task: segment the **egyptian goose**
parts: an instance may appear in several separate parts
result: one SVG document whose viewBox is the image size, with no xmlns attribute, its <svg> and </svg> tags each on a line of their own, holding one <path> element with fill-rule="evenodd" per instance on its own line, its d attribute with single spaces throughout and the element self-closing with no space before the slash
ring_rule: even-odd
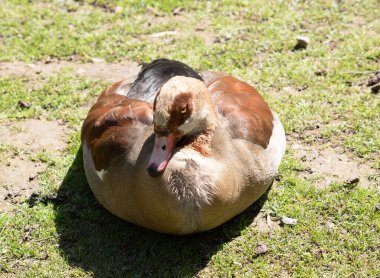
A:
<svg viewBox="0 0 380 278">
<path fill-rule="evenodd" d="M 160 232 L 174 234 L 187 234 L 209 230 L 225 222 L 244 210 L 259 198 L 272 184 L 285 151 L 286 143 L 284 130 L 278 117 L 269 107 L 257 91 L 252 87 L 234 77 L 221 73 L 208 72 L 198 73 L 185 64 L 173 60 L 159 59 L 143 67 L 135 81 L 131 84 L 121 81 L 111 86 L 102 93 L 84 121 L 81 137 L 83 149 L 84 166 L 88 183 L 99 202 L 112 213 L 128 221 Z"/>
</svg>

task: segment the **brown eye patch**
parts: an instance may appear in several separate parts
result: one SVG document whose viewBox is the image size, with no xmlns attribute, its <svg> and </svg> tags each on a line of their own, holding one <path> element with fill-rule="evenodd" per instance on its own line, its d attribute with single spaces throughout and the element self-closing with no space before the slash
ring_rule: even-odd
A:
<svg viewBox="0 0 380 278">
<path fill-rule="evenodd" d="M 183 124 L 191 115 L 193 111 L 192 97 L 192 93 L 182 93 L 175 97 L 171 107 L 169 110 L 170 117 L 168 123 L 168 129 L 174 131 L 179 126 Z"/>
</svg>

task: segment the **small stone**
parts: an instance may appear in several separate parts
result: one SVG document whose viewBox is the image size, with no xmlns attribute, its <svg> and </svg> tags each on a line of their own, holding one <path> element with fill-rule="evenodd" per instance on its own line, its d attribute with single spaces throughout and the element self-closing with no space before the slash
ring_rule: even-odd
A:
<svg viewBox="0 0 380 278">
<path fill-rule="evenodd" d="M 330 231 L 335 227 L 335 224 L 329 221 L 328 220 L 325 224 L 326 229 Z"/>
<path fill-rule="evenodd" d="M 298 220 L 296 219 L 291 218 L 284 216 L 282 216 L 281 219 L 281 223 L 284 225 L 289 225 L 293 226 L 297 225 Z"/>
<path fill-rule="evenodd" d="M 180 15 L 184 10 L 184 8 L 180 7 L 176 7 L 178 8 L 174 8 L 172 12 L 172 14 L 176 16 L 176 15 Z"/>
<path fill-rule="evenodd" d="M 326 76 L 327 75 L 327 71 L 323 69 L 321 70 L 316 71 L 313 73 L 317 76 Z"/>
<path fill-rule="evenodd" d="M 343 228 L 340 228 L 340 233 L 343 234 L 347 234 L 347 230 Z"/>
<path fill-rule="evenodd" d="M 323 257 L 323 251 L 322 250 L 318 248 L 319 249 L 314 250 L 313 253 L 316 258 L 319 259 Z"/>
<path fill-rule="evenodd" d="M 379 83 L 380 83 L 380 71 L 377 71 L 374 75 L 370 76 L 370 77 L 367 83 L 367 86 L 370 87 Z"/>
<path fill-rule="evenodd" d="M 28 102 L 20 100 L 18 103 L 18 106 L 21 108 L 25 109 L 30 108 L 30 104 Z"/>
<path fill-rule="evenodd" d="M 306 49 L 308 46 L 310 42 L 310 41 L 309 37 L 303 36 L 297 36 L 297 39 L 296 37 L 297 42 L 294 48 L 295 50 L 302 49 Z"/>
<path fill-rule="evenodd" d="M 231 40 L 233 36 L 232 33 L 226 33 L 224 37 L 226 41 Z M 267 45 L 264 45 L 264 49 L 266 46 Z"/>
<path fill-rule="evenodd" d="M 298 144 L 294 144 L 290 147 L 294 150 L 297 150 L 302 149 L 302 146 Z"/>
<path fill-rule="evenodd" d="M 344 182 L 343 187 L 349 189 L 354 189 L 358 184 L 360 180 L 357 176 L 356 178 L 351 179 Z"/>
<path fill-rule="evenodd" d="M 49 64 L 53 62 L 51 61 L 53 61 L 51 57 L 48 57 L 44 62 L 45 64 Z"/>
<path fill-rule="evenodd" d="M 262 255 L 266 253 L 267 253 L 268 249 L 265 243 L 261 242 L 260 242 L 256 245 L 255 250 L 255 254 L 258 255 Z"/>
<path fill-rule="evenodd" d="M 159 38 L 167 36 L 174 36 L 178 34 L 178 32 L 174 31 L 162 31 L 164 32 L 160 32 L 149 35 L 149 37 L 154 38 Z"/>
<path fill-rule="evenodd" d="M 371 91 L 373 94 L 377 94 L 380 90 L 380 82 L 376 84 L 371 87 Z"/>
<path fill-rule="evenodd" d="M 45 251 L 44 251 L 40 254 L 39 259 L 41 260 L 45 260 L 49 257 L 47 252 Z"/>
<path fill-rule="evenodd" d="M 376 71 L 374 75 L 370 76 L 370 77 L 367 83 L 367 86 L 371 88 L 371 92 L 374 94 L 377 94 L 380 90 L 380 71 Z"/>
<path fill-rule="evenodd" d="M 269 212 L 266 216 L 266 221 L 269 228 L 271 228 L 272 224 L 272 222 Z"/>
<path fill-rule="evenodd" d="M 105 61 L 105 60 L 100 58 L 94 57 L 90 59 L 92 60 L 91 61 L 94 63 L 104 63 Z"/>
<path fill-rule="evenodd" d="M 287 86 L 283 88 L 283 91 L 289 94 L 295 94 L 299 92 L 297 89 L 291 86 Z"/>
</svg>

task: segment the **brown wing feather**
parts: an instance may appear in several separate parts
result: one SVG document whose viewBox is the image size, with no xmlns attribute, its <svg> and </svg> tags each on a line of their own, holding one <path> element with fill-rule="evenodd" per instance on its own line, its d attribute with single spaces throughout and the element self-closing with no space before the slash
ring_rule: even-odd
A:
<svg viewBox="0 0 380 278">
<path fill-rule="evenodd" d="M 232 137 L 248 140 L 260 145 L 265 148 L 268 146 L 270 138 L 272 134 L 273 124 L 273 116 L 269 107 L 258 92 L 252 86 L 233 77 L 219 73 L 211 73 L 209 72 L 202 75 L 205 81 L 212 98 L 217 111 L 228 123 L 228 128 Z"/>
<path fill-rule="evenodd" d="M 98 100 L 91 109 L 83 124 L 81 138 L 83 144 L 85 142 L 90 147 L 96 170 L 106 169 L 109 165 L 112 159 L 117 156 L 128 150 L 132 147 L 142 131 L 142 127 L 152 125 L 153 119 L 153 112 L 151 104 L 140 100 L 132 99 L 128 99 L 124 96 L 115 93 L 120 86 L 126 86 L 121 82 L 113 85 L 102 93 Z"/>
</svg>

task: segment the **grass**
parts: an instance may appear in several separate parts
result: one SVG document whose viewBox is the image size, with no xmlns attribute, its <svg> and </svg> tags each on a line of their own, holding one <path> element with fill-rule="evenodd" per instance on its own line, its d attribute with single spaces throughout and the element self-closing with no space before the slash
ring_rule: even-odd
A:
<svg viewBox="0 0 380 278">
<path fill-rule="evenodd" d="M 34 154 L 30 159 L 44 162 L 48 167 L 39 177 L 38 193 L 18 205 L 15 214 L 0 214 L 0 275 L 26 277 L 119 277 L 164 276 L 172 277 L 213 276 L 313 276 L 379 276 L 380 247 L 379 174 L 374 175 L 368 188 L 360 186 L 350 188 L 342 181 L 325 188 L 318 188 L 298 176 L 305 165 L 295 158 L 294 151 L 288 152 L 282 165 L 280 179 L 268 194 L 246 212 L 213 231 L 186 237 L 177 237 L 158 234 L 121 221 L 99 206 L 89 190 L 83 171 L 78 130 L 91 104 L 106 83 L 78 77 L 69 67 L 54 77 L 36 79 L 4 77 L 0 79 L 0 120 L 4 122 L 30 118 L 60 119 L 74 130 L 67 143 L 67 150 L 59 155 L 47 152 Z M 379 171 L 380 167 L 380 99 L 366 88 L 365 83 L 370 74 L 379 69 L 380 55 L 380 26 L 378 1 L 220 1 L 55 1 L 14 1 L 2 1 L 0 8 L 0 61 L 30 62 L 64 60 L 82 63 L 97 57 L 115 63 L 127 60 L 146 61 L 159 57 L 179 59 L 201 70 L 219 70 L 232 73 L 253 84 L 262 92 L 273 109 L 279 113 L 288 135 L 318 148 L 318 140 L 338 146 Z M 261 206 L 262 215 L 270 214 L 274 220 L 284 215 L 298 219 L 298 225 L 281 227 L 269 233 L 262 233 L 252 221 Z M 312 41 L 306 50 L 293 51 L 297 35 L 308 35 Z M 5 144 L 0 144 L 1 161 L 24 150 Z M 256 256 L 255 249 L 260 241 L 267 245 L 268 253 Z M 150 35 L 170 30 L 177 31 L 177 35 L 155 38 Z M 20 99 L 33 104 L 30 109 L 20 109 L 17 104 Z M 172 10 L 182 6 L 178 16 Z M 293 93 L 286 93 L 285 86 L 292 88 Z"/>
<path fill-rule="evenodd" d="M 2 95 L 2 100 L 0 103 L 0 119 L 8 119 L 13 120 L 25 118 L 38 118 L 59 119 L 67 123 L 71 126 L 80 126 L 83 117 L 89 109 L 90 105 L 98 94 L 106 85 L 102 82 L 93 81 L 75 77 L 74 73 L 70 69 L 66 69 L 57 76 L 50 77 L 45 81 L 41 81 L 42 86 L 35 88 L 30 84 L 36 82 L 27 78 L 16 80 L 12 78 L 4 78 L 0 80 L 0 92 Z M 20 99 L 32 105 L 28 109 L 24 109 L 17 104 Z"/>
</svg>

